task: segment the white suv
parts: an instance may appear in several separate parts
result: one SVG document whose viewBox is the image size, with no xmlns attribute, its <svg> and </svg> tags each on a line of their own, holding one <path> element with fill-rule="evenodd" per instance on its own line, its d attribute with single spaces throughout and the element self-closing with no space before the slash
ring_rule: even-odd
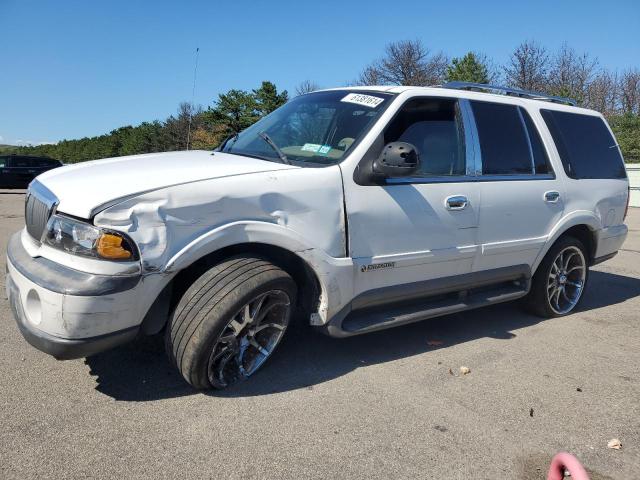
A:
<svg viewBox="0 0 640 480">
<path fill-rule="evenodd" d="M 7 290 L 19 328 L 29 343 L 61 360 L 90 355 L 141 336 L 165 332 L 167 352 L 186 381 L 198 389 L 221 388 L 252 375 L 270 356 L 293 321 L 307 322 L 335 337 L 350 336 L 523 297 L 532 310 L 545 318 L 569 314 L 581 300 L 590 266 L 614 256 L 628 234 L 624 222 L 629 188 L 621 153 L 607 124 L 599 113 L 569 105 L 568 100 L 515 90 L 456 83 L 438 87 L 376 87 L 326 90 L 299 96 L 241 133 L 228 138 L 217 151 L 187 151 L 124 157 L 71 165 L 42 174 L 31 184 L 25 201 L 26 228 L 14 235 L 9 242 Z"/>
</svg>

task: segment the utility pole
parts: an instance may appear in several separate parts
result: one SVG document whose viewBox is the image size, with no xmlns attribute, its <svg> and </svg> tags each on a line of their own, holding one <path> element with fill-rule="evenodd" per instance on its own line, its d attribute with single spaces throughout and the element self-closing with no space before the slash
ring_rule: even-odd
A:
<svg viewBox="0 0 640 480">
<path fill-rule="evenodd" d="M 193 80 L 192 93 L 190 109 L 189 114 L 188 133 L 187 135 L 186 150 L 189 150 L 190 146 L 190 136 L 192 121 L 194 105 L 195 90 L 196 86 L 197 74 L 198 63 L 199 51 L 199 46 L 195 53 L 195 62 Z"/>
</svg>

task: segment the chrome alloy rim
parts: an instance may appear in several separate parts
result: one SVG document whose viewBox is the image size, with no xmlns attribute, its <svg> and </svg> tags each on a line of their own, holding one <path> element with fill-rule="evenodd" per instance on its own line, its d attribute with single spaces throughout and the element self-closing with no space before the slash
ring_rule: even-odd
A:
<svg viewBox="0 0 640 480">
<path fill-rule="evenodd" d="M 547 284 L 547 295 L 550 307 L 556 314 L 565 314 L 572 310 L 576 305 L 580 298 L 585 284 L 586 276 L 586 264 L 584 256 L 582 252 L 578 247 L 571 246 L 562 250 L 556 257 L 551 266 Z"/>
<path fill-rule="evenodd" d="M 290 314 L 290 299 L 286 292 L 279 290 L 273 290 L 256 297 L 242 307 L 224 328 L 213 347 L 208 362 L 208 377 L 211 384 L 218 388 L 224 388 L 255 373 L 272 353 L 283 336 L 288 325 Z"/>
</svg>

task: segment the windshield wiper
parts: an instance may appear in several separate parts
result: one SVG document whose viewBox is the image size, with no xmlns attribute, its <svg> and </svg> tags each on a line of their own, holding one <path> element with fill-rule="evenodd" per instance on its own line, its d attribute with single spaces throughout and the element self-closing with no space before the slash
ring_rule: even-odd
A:
<svg viewBox="0 0 640 480">
<path fill-rule="evenodd" d="M 287 157 L 282 151 L 275 143 L 267 133 L 263 132 L 259 132 L 258 135 L 261 138 L 275 151 L 282 162 L 288 165 L 291 165 L 291 163 Z"/>
</svg>

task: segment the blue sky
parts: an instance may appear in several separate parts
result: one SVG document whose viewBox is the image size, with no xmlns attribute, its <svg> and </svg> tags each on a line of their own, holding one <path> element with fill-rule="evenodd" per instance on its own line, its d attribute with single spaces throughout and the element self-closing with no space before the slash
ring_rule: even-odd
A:
<svg viewBox="0 0 640 480">
<path fill-rule="evenodd" d="M 164 118 L 175 111 L 180 101 L 190 100 L 195 48 L 201 48 L 195 102 L 209 106 L 218 94 L 232 88 L 250 89 L 267 79 L 292 92 L 300 81 L 310 79 L 323 86 L 340 86 L 356 78 L 363 66 L 380 55 L 388 41 L 419 38 L 429 47 L 455 57 L 471 50 L 483 52 L 501 64 L 517 44 L 526 39 L 534 39 L 553 51 L 566 41 L 570 46 L 598 57 L 603 66 L 617 70 L 640 65 L 640 0 L 602 1 L 587 0 L 486 1 L 341 1 L 325 0 L 321 2 L 293 1 L 154 1 L 0 0 L 0 23 L 2 30 L 0 57 L 0 143 L 48 142 L 101 134 L 123 125 Z"/>
</svg>

